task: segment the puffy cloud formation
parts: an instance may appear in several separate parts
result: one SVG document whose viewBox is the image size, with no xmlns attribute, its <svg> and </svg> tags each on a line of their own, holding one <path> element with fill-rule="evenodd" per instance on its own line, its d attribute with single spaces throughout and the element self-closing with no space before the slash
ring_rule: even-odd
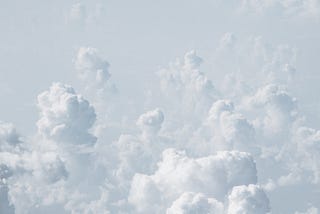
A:
<svg viewBox="0 0 320 214">
<path fill-rule="evenodd" d="M 229 202 L 228 213 L 229 214 L 238 214 L 242 213 L 253 214 L 264 214 L 269 212 L 270 210 L 269 204 L 269 200 L 264 192 L 259 186 L 250 184 L 252 185 L 244 186 L 235 186 L 228 197 Z"/>
<path fill-rule="evenodd" d="M 196 118 L 200 118 L 203 113 L 207 111 L 215 97 L 217 97 L 217 93 L 211 81 L 206 77 L 204 73 L 199 70 L 201 64 L 203 60 L 197 55 L 195 51 L 188 51 L 184 56 L 182 60 L 178 59 L 175 63 L 171 64 L 168 68 L 159 70 L 158 74 L 160 78 L 160 82 L 161 90 L 165 95 L 169 104 L 171 104 L 171 106 L 167 108 L 173 109 L 176 111 L 175 115 L 183 120 L 192 117 Z"/>
<path fill-rule="evenodd" d="M 288 130 L 297 118 L 296 99 L 290 96 L 287 91 L 283 86 L 275 84 L 269 84 L 265 86 L 258 89 L 254 96 L 249 98 L 249 102 L 252 108 L 257 108 L 261 107 L 265 109 L 264 118 L 261 118 L 261 123 L 264 128 L 265 132 L 270 133 L 277 133 L 285 131 L 283 130 Z"/>
<path fill-rule="evenodd" d="M 142 134 L 144 138 L 148 138 L 153 136 L 157 134 L 161 128 L 161 126 L 164 120 L 164 116 L 163 112 L 159 109 L 158 108 L 153 110 L 145 113 L 140 116 L 137 121 L 137 124 L 141 129 L 143 133 Z"/>
<path fill-rule="evenodd" d="M 222 200 L 228 192 L 233 186 L 240 185 L 255 184 L 257 181 L 257 174 L 255 164 L 251 156 L 246 153 L 233 151 L 231 152 L 219 152 L 215 155 L 199 158 L 188 158 L 184 152 L 173 149 L 168 149 L 163 152 L 162 161 L 158 163 L 158 170 L 152 175 L 136 174 L 133 179 L 131 186 L 129 197 L 129 203 L 133 204 L 139 213 L 146 213 L 157 210 L 157 214 L 163 212 L 163 207 L 167 207 L 182 194 L 186 192 L 198 192 L 209 196 L 218 200 Z M 173 206 L 173 210 L 177 205 L 178 201 Z M 221 207 L 218 202 L 215 206 Z M 213 199 L 207 200 L 214 202 Z"/>
<path fill-rule="evenodd" d="M 305 127 L 299 127 L 294 136 L 295 140 L 294 140 L 296 148 L 295 147 L 296 153 L 296 160 L 299 164 L 295 166 L 300 170 L 297 171 L 302 171 L 302 170 L 311 172 L 313 174 L 309 177 L 314 183 L 318 183 L 319 185 L 320 179 L 320 169 L 319 152 L 320 132 L 319 130 L 315 130 L 311 128 Z"/>
<path fill-rule="evenodd" d="M 75 63 L 75 67 L 78 74 L 80 78 L 81 79 L 90 87 L 104 88 L 105 87 L 107 82 L 110 77 L 109 68 L 109 64 L 106 60 L 101 57 L 97 49 L 90 47 L 81 47 L 78 51 L 76 56 Z"/>
<path fill-rule="evenodd" d="M 54 82 L 51 87 L 38 96 L 39 119 L 37 123 L 38 135 L 25 139 L 20 136 L 12 124 L 0 122 L 0 160 L 2 180 L 0 184 L 1 209 L 8 213 L 22 213 L 26 210 L 33 213 L 51 213 L 57 210 L 63 213 L 239 213 L 276 213 L 280 207 L 270 210 L 278 193 L 285 189 L 307 184 L 313 187 L 319 185 L 318 131 L 303 124 L 296 99 L 289 93 L 288 82 L 277 76 L 266 81 L 257 78 L 258 82 L 248 87 L 250 81 L 239 83 L 239 75 L 229 75 L 230 81 L 234 78 L 236 88 L 215 88 L 207 76 L 199 70 L 202 59 L 192 51 L 186 53 L 184 59 L 159 72 L 160 92 L 156 102 L 149 101 L 155 108 L 145 108 L 141 116 L 124 110 L 132 119 L 127 119 L 120 122 L 107 111 L 97 116 L 91 104 L 70 86 Z M 107 66 L 94 49 L 83 49 L 77 58 L 78 71 L 95 78 L 97 73 L 107 71 Z M 236 40 L 232 34 L 227 34 L 223 40 L 220 50 L 236 48 Z M 274 54 L 274 60 L 284 64 L 293 56 L 290 50 L 287 59 L 283 50 L 280 55 Z M 310 201 L 314 203 L 311 198 L 303 199 L 300 207 L 292 208 L 292 212 L 303 209 Z M 108 98 L 98 99 L 90 97 L 96 105 L 105 106 Z M 269 74 L 268 67 L 263 64 L 260 70 Z M 113 106 L 128 109 L 120 101 Z M 315 207 L 305 212 L 318 212 Z M 89 89 L 99 92 L 99 86 Z M 100 124 L 94 126 L 97 117 Z M 267 56 L 266 64 L 272 61 Z M 276 65 L 269 70 L 279 69 Z"/>
<path fill-rule="evenodd" d="M 162 69 L 159 73 L 161 80 L 161 86 L 163 90 L 173 90 L 182 93 L 189 93 L 187 92 L 202 94 L 210 98 L 212 96 L 212 92 L 213 86 L 211 82 L 203 73 L 198 70 L 203 60 L 198 56 L 197 56 L 195 51 L 190 51 L 185 54 L 183 60 L 179 60 L 174 64 L 170 65 L 169 69 Z"/>
<path fill-rule="evenodd" d="M 3 123 L 1 124 L 0 143 L 1 147 L 0 154 L 0 196 L 1 200 L 0 205 L 0 213 L 22 213 L 28 211 L 32 212 L 36 203 L 44 204 L 48 203 L 46 201 L 53 197 L 53 192 L 48 191 L 52 186 L 59 182 L 64 180 L 68 177 L 68 173 L 66 169 L 65 163 L 57 153 L 51 148 L 40 147 L 35 144 L 23 142 L 20 136 L 12 124 Z"/>
<path fill-rule="evenodd" d="M 97 49 L 90 47 L 81 47 L 78 51 L 75 62 L 75 66 L 78 71 L 81 78 L 89 78 L 91 74 L 92 75 L 96 78 L 96 81 L 101 82 L 105 81 L 110 77 L 110 73 L 108 71 L 109 63 L 105 60 L 101 58 L 97 50 Z"/>
<path fill-rule="evenodd" d="M 40 118 L 37 123 L 39 133 L 45 137 L 56 141 L 60 143 L 87 144 L 94 143 L 96 139 L 89 131 L 96 119 L 95 111 L 88 101 L 84 99 L 81 95 L 76 94 L 73 88 L 70 86 L 59 83 L 53 83 L 49 90 L 42 93 L 38 96 L 38 107 L 40 110 Z"/>
<path fill-rule="evenodd" d="M 215 199 L 213 198 L 208 198 L 203 195 L 204 194 L 198 193 L 198 194 L 190 192 L 186 192 L 181 195 L 176 201 L 174 201 L 171 207 L 167 209 L 166 213 L 169 214 L 186 214 L 199 213 L 216 214 L 223 213 L 223 204 Z"/>
<path fill-rule="evenodd" d="M 309 29 L 319 18 L 319 0 L 246 0 L 234 1 L 213 1 L 213 5 L 222 5 L 215 14 L 227 14 L 225 21 L 227 25 L 216 25 L 213 32 L 207 34 L 212 41 L 204 48 L 196 41 L 186 45 L 200 49 L 185 52 L 180 58 L 152 74 L 154 62 L 147 57 L 141 60 L 146 67 L 136 68 L 138 59 L 129 48 L 131 41 L 122 45 L 129 50 L 124 59 L 114 61 L 118 93 L 106 93 L 116 88 L 110 83 L 109 63 L 97 49 L 84 45 L 89 37 L 95 39 L 107 32 L 124 32 L 111 22 L 97 33 L 95 23 L 103 11 L 98 4 L 78 3 L 72 5 L 68 15 L 69 27 L 79 26 L 83 34 L 79 40 L 72 35 L 72 47 L 79 47 L 72 63 L 79 79 L 70 82 L 77 87 L 77 93 L 71 86 L 60 83 L 53 83 L 50 88 L 39 95 L 37 102 L 39 117 L 37 124 L 37 133 L 25 136 L 19 134 L 12 123 L 0 122 L 0 213 L 165 213 L 169 214 L 204 213 L 225 214 L 299 213 L 318 214 L 320 173 L 318 108 L 313 106 L 317 101 L 317 88 L 308 88 L 310 78 L 318 84 L 318 75 L 307 70 L 318 68 L 309 64 L 318 49 L 317 42 L 317 33 Z M 89 41 L 102 51 L 108 51 L 119 44 L 99 44 L 99 39 Z M 296 29 L 279 33 L 283 26 L 295 26 L 303 33 L 296 33 Z M 233 32 L 219 32 L 234 22 L 237 26 Z M 107 53 L 111 59 L 124 53 L 121 48 L 113 53 Z M 188 34 L 182 35 L 196 38 L 189 27 L 196 18 L 188 22 Z M 275 25 L 269 33 L 264 27 L 270 21 Z M 108 7 L 107 14 L 109 21 L 116 17 Z M 150 49 L 139 45 L 144 54 Z M 299 44 L 309 40 L 302 50 Z M 248 28 L 243 28 L 242 22 L 248 23 Z M 162 53 L 157 51 L 158 57 L 154 57 L 157 61 Z M 168 57 L 178 54 L 174 50 Z M 262 36 L 248 34 L 259 32 Z M 188 20 L 186 16 L 181 16 L 184 21 Z"/>
<path fill-rule="evenodd" d="M 213 133 L 213 142 L 218 145 L 216 149 L 229 150 L 236 149 L 242 151 L 249 151 L 253 152 L 254 143 L 255 131 L 253 127 L 247 119 L 242 115 L 233 111 L 235 111 L 233 103 L 229 100 L 219 100 L 214 102 L 209 112 L 208 117 L 206 121 L 211 128 L 211 132 Z"/>
</svg>

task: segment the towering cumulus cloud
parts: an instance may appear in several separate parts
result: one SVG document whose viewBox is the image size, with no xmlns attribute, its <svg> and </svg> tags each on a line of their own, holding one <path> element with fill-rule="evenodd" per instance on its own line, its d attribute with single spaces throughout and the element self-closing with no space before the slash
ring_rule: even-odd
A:
<svg viewBox="0 0 320 214">
<path fill-rule="evenodd" d="M 158 72 L 160 79 L 161 90 L 165 95 L 169 104 L 171 105 L 170 109 L 176 111 L 176 116 L 183 117 L 178 119 L 184 120 L 188 118 L 192 118 L 197 121 L 208 109 L 215 97 L 217 96 L 216 91 L 211 81 L 206 77 L 204 73 L 200 71 L 200 66 L 203 60 L 197 55 L 195 51 L 188 51 L 184 56 L 182 60 L 178 59 L 175 63 L 171 64 L 168 68 L 162 69 Z"/>
<path fill-rule="evenodd" d="M 109 68 L 109 64 L 106 60 L 101 57 L 97 49 L 90 47 L 81 47 L 78 51 L 75 61 L 75 67 L 79 77 L 90 87 L 96 87 L 100 89 L 106 87 L 107 80 L 110 78 Z"/>
<path fill-rule="evenodd" d="M 96 139 L 89 131 L 96 119 L 96 115 L 93 107 L 82 96 L 77 94 L 71 86 L 66 85 L 59 83 L 53 83 L 49 90 L 42 93 L 38 97 L 38 107 L 40 110 L 40 118 L 37 123 L 38 130 L 40 134 L 49 139 L 52 139 L 60 143 L 85 144 L 95 143 Z"/>
<path fill-rule="evenodd" d="M 255 131 L 253 127 L 247 119 L 243 115 L 236 113 L 234 107 L 233 103 L 229 100 L 219 100 L 214 102 L 209 112 L 208 117 L 206 121 L 211 128 L 211 131 L 213 135 L 213 141 L 216 146 L 216 149 L 225 150 L 229 150 L 236 149 L 242 151 L 249 151 L 253 152 L 255 147 L 254 143 Z"/>
</svg>

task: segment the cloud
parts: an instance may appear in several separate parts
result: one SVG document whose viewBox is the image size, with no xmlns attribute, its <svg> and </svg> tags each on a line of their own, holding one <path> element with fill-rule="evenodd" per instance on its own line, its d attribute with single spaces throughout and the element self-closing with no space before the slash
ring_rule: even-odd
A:
<svg viewBox="0 0 320 214">
<path fill-rule="evenodd" d="M 167 146 L 172 145 L 167 139 L 159 134 L 162 124 L 164 120 L 164 115 L 162 111 L 158 108 L 148 111 L 138 117 L 136 124 L 140 129 L 141 133 L 135 135 L 123 134 L 121 135 L 115 145 L 118 153 L 120 162 L 117 171 L 118 176 L 127 178 L 132 178 L 135 173 L 143 173 L 147 174 L 151 173 L 156 169 L 156 165 L 160 158 L 162 152 Z"/>
<path fill-rule="evenodd" d="M 222 214 L 223 212 L 223 203 L 220 202 L 213 198 L 208 198 L 204 195 L 200 193 L 196 194 L 197 193 L 187 192 L 181 195 L 178 199 L 173 202 L 171 207 L 167 209 L 166 213 L 169 214 L 187 214 L 198 213 L 217 214 Z"/>
<path fill-rule="evenodd" d="M 229 100 L 217 100 L 212 106 L 209 111 L 208 117 L 206 121 L 211 130 L 213 136 L 212 143 L 217 145 L 216 149 L 225 150 L 234 150 L 255 152 L 257 145 L 255 145 L 255 132 L 254 128 L 250 123 L 244 116 L 240 114 L 235 112 L 234 104 Z"/>
<path fill-rule="evenodd" d="M 254 161 L 249 154 L 235 151 L 229 152 L 219 152 L 215 155 L 199 158 L 193 158 L 187 157 L 183 151 L 178 151 L 174 149 L 168 149 L 163 152 L 162 159 L 158 164 L 158 168 L 153 175 L 136 174 L 133 179 L 128 200 L 140 213 L 147 213 L 153 210 L 158 210 L 159 213 L 163 212 L 163 207 L 169 207 L 179 196 L 185 192 L 198 192 L 221 201 L 224 197 L 233 186 L 238 185 L 255 184 L 257 180 L 256 170 Z"/>
<path fill-rule="evenodd" d="M 98 85 L 103 85 L 110 78 L 109 67 L 109 63 L 99 55 L 99 53 L 97 49 L 90 47 L 81 47 L 78 51 L 75 61 L 75 67 L 77 71 L 80 78 L 88 82 L 93 81 Z"/>
<path fill-rule="evenodd" d="M 7 184 L 7 178 L 11 176 L 12 172 L 10 170 L 6 165 L 0 164 L 0 212 L 3 213 L 10 214 L 14 214 L 15 212 L 14 206 L 10 203 L 8 193 L 9 190 Z"/>
<path fill-rule="evenodd" d="M 289 94 L 284 86 L 275 84 L 268 84 L 258 89 L 254 96 L 250 97 L 248 101 L 252 109 L 257 108 L 264 108 L 265 111 L 263 121 L 261 121 L 264 127 L 265 132 L 267 132 L 267 135 L 274 133 L 283 133 L 284 130 L 288 130 L 293 123 L 297 118 L 297 103 L 296 99 Z"/>
<path fill-rule="evenodd" d="M 88 101 L 83 98 L 82 96 L 77 94 L 72 87 L 61 83 L 53 83 L 49 90 L 42 93 L 38 96 L 38 107 L 40 111 L 40 118 L 37 123 L 38 133 L 46 138 L 51 139 L 60 143 L 83 144 L 90 144 L 95 143 L 96 139 L 89 131 L 96 119 L 95 111 Z"/>
<path fill-rule="evenodd" d="M 311 181 L 318 184 L 320 181 L 320 170 L 319 151 L 320 131 L 311 128 L 305 127 L 299 127 L 296 131 L 294 136 L 295 148 L 292 148 L 295 150 L 296 158 L 293 160 L 297 162 L 299 169 L 298 173 L 305 176 L 308 174 L 303 172 L 307 171 L 312 172 Z M 296 178 L 299 176 L 295 176 Z"/>
<path fill-rule="evenodd" d="M 65 163 L 58 154 L 49 147 L 39 146 L 34 142 L 24 142 L 12 124 L 1 123 L 1 132 L 0 143 L 1 147 L 0 154 L 0 195 L 1 199 L 0 208 L 1 213 L 21 213 L 27 210 L 32 211 L 36 203 L 44 205 L 48 199 L 52 198 L 55 190 L 52 186 L 68 178 L 68 173 L 66 169 Z"/>
<path fill-rule="evenodd" d="M 203 60 L 197 55 L 195 51 L 190 51 L 185 54 L 183 59 L 179 59 L 174 63 L 170 64 L 168 68 L 161 69 L 157 74 L 160 79 L 160 85 L 162 93 L 165 97 L 164 104 L 171 105 L 166 108 L 172 109 L 170 112 L 175 112 L 176 117 L 181 118 L 181 121 L 191 117 L 195 121 L 200 118 L 208 109 L 212 103 L 212 102 L 217 96 L 217 92 L 212 83 L 200 69 L 200 66 Z"/>
<path fill-rule="evenodd" d="M 143 138 L 147 139 L 157 134 L 161 128 L 162 124 L 164 120 L 164 115 L 163 113 L 159 108 L 152 110 L 145 113 L 141 115 L 138 119 L 136 123 L 140 128 L 142 131 Z"/>
<path fill-rule="evenodd" d="M 96 79 L 101 81 L 103 80 L 107 80 L 110 76 L 109 71 L 108 73 L 109 64 L 106 60 L 102 59 L 99 54 L 97 49 L 90 47 L 81 47 L 78 51 L 75 62 L 75 66 L 76 68 L 80 73 L 79 72 L 80 77 L 85 78 L 92 74 L 98 78 Z"/>
<path fill-rule="evenodd" d="M 0 151 L 5 150 L 6 150 L 9 148 L 13 148 L 19 146 L 20 143 L 21 145 L 21 141 L 20 136 L 14 126 L 10 123 L 5 123 L 0 121 Z"/>
<path fill-rule="evenodd" d="M 229 214 L 238 214 L 242 213 L 253 214 L 264 214 L 269 212 L 270 210 L 269 204 L 269 200 L 265 193 L 264 192 L 259 186 L 250 184 L 252 185 L 244 186 L 245 185 L 239 186 L 235 186 L 228 197 L 229 202 L 228 213 Z"/>
</svg>

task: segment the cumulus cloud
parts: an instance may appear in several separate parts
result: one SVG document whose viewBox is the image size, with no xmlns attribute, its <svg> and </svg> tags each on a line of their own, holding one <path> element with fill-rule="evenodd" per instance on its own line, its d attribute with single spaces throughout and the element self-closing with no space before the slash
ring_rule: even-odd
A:
<svg viewBox="0 0 320 214">
<path fill-rule="evenodd" d="M 138 212 L 148 213 L 152 210 L 157 210 L 157 214 L 163 212 L 163 207 L 168 207 L 182 194 L 186 192 L 196 192 L 201 193 L 221 201 L 232 187 L 238 185 L 255 184 L 257 179 L 255 163 L 249 154 L 235 151 L 229 152 L 219 152 L 215 155 L 199 158 L 189 158 L 184 152 L 173 149 L 168 149 L 163 152 L 162 161 L 158 163 L 158 168 L 155 173 L 151 175 L 137 174 L 134 177 L 131 186 L 129 197 L 129 202 L 134 205 Z"/>
<path fill-rule="evenodd" d="M 78 72 L 79 72 L 79 76 L 84 79 L 90 78 L 91 76 L 95 77 L 95 80 L 100 83 L 105 81 L 109 79 L 110 75 L 109 70 L 108 72 L 109 64 L 106 60 L 105 60 L 101 58 L 97 50 L 97 49 L 90 47 L 81 47 L 78 51 L 75 62 L 75 66 Z"/>
<path fill-rule="evenodd" d="M 265 193 L 264 192 L 259 186 L 250 184 L 252 185 L 244 186 L 235 186 L 228 197 L 229 202 L 228 213 L 229 214 L 238 214 L 242 213 L 255 214 L 265 214 L 269 212 L 270 210 L 269 204 L 269 200 Z"/>
<path fill-rule="evenodd" d="M 110 77 L 109 68 L 109 64 L 106 60 L 101 57 L 97 49 L 90 47 L 81 47 L 78 51 L 75 61 L 75 67 L 78 74 L 80 78 L 88 84 L 99 87 L 104 87 L 107 81 Z"/>
<path fill-rule="evenodd" d="M 56 141 L 59 143 L 86 144 L 94 143 L 96 139 L 89 131 L 96 119 L 95 111 L 88 101 L 80 95 L 76 94 L 75 90 L 70 86 L 59 83 L 53 83 L 49 90 L 42 93 L 38 96 L 38 107 L 40 111 L 40 118 L 37 123 L 38 132 L 45 137 Z"/>
<path fill-rule="evenodd" d="M 217 92 L 214 87 L 212 83 L 206 76 L 203 72 L 200 71 L 200 66 L 203 60 L 197 55 L 195 51 L 190 51 L 185 54 L 183 59 L 177 59 L 177 61 L 169 66 L 168 68 L 162 69 L 157 73 L 160 79 L 160 83 L 161 89 L 166 98 L 166 101 L 172 106 L 170 107 L 172 113 L 174 107 L 176 117 L 180 117 L 180 120 L 184 120 L 189 118 L 193 116 L 195 120 L 199 119 L 203 113 L 207 111 L 210 106 L 212 102 L 217 96 Z"/>
<path fill-rule="evenodd" d="M 277 133 L 285 131 L 283 130 L 288 130 L 293 123 L 297 118 L 296 98 L 292 97 L 287 91 L 285 87 L 280 85 L 274 84 L 269 84 L 265 86 L 258 89 L 254 96 L 250 97 L 248 102 L 249 102 L 252 108 L 264 108 L 265 113 L 264 114 L 264 118 L 261 118 L 261 122 L 264 127 L 264 130 L 268 133 Z"/>
<path fill-rule="evenodd" d="M 122 134 L 116 142 L 116 147 L 118 151 L 119 155 L 119 160 L 120 162 L 117 171 L 117 175 L 121 177 L 129 178 L 133 177 L 135 173 L 151 173 L 155 170 L 157 162 L 159 161 L 162 152 L 167 146 L 172 145 L 167 139 L 159 134 L 162 124 L 164 121 L 164 115 L 162 111 L 158 108 L 148 111 L 138 117 L 136 124 L 142 132 L 136 135 Z"/>
<path fill-rule="evenodd" d="M 187 192 L 181 195 L 178 199 L 173 202 L 171 207 L 167 209 L 166 213 L 169 214 L 186 214 L 199 213 L 216 214 L 223 213 L 223 204 L 215 199 L 213 198 L 208 198 L 204 195 L 200 193 L 196 194 L 197 193 Z"/>
<path fill-rule="evenodd" d="M 295 27 L 305 24 L 312 26 L 314 20 L 319 18 L 319 0 L 246 0 L 234 1 L 214 1 L 224 14 L 229 9 L 226 23 L 243 18 L 239 23 L 251 19 L 247 30 L 240 25 L 231 32 L 219 32 L 219 28 L 227 26 L 217 26 L 217 33 L 223 35 L 209 44 L 218 44 L 214 47 L 199 48 L 204 57 L 200 57 L 195 50 L 188 51 L 181 57 L 161 69 L 151 78 L 152 73 L 139 76 L 138 81 L 128 80 L 127 71 L 121 71 L 124 64 L 136 69 L 130 61 L 121 61 L 116 67 L 117 77 L 123 88 L 110 96 L 115 89 L 111 82 L 110 64 L 99 50 L 90 46 L 80 46 L 75 55 L 73 65 L 78 78 L 80 95 L 72 86 L 60 83 L 54 83 L 37 97 L 39 116 L 36 135 L 21 136 L 11 123 L 0 122 L 0 213 L 150 213 L 185 214 L 189 213 L 242 214 L 277 213 L 284 212 L 313 214 L 318 213 L 317 203 L 319 182 L 320 176 L 319 142 L 320 136 L 317 119 L 317 110 L 311 106 L 308 113 L 315 119 L 308 123 L 308 117 L 304 115 L 306 109 L 299 109 L 297 98 L 311 97 L 311 93 L 302 92 L 305 86 L 300 78 L 308 68 L 300 60 L 310 61 L 309 55 L 300 55 L 295 43 L 303 42 L 303 34 L 293 35 L 289 40 L 284 37 L 292 34 L 276 32 L 282 25 L 275 25 L 272 39 L 262 36 L 249 34 L 244 32 L 265 32 L 251 27 L 258 23 L 271 20 Z M 96 36 L 95 30 L 103 30 L 91 26 L 103 14 L 103 7 L 97 3 L 91 9 L 89 3 L 74 3 L 68 15 L 68 23 Z M 305 48 L 317 48 L 316 43 L 309 42 Z M 102 52 L 105 45 L 92 41 Z M 278 198 L 289 194 L 285 201 L 279 202 Z M 294 194 L 287 191 L 298 192 L 302 189 L 308 193 Z M 267 43 L 269 39 L 275 41 L 286 41 L 273 44 Z M 117 29 L 108 24 L 107 31 Z M 114 14 L 109 10 L 107 16 L 111 19 Z M 92 38 L 86 34 L 81 41 Z M 193 43 L 197 47 L 203 43 Z"/>
<path fill-rule="evenodd" d="M 296 159 L 295 159 L 299 164 L 298 166 L 300 170 L 298 172 L 303 175 L 303 171 L 307 171 L 312 172 L 312 175 L 310 179 L 315 183 L 319 183 L 320 181 L 320 162 L 318 158 L 319 156 L 319 149 L 320 131 L 311 128 L 305 127 L 299 127 L 294 136 L 295 140 L 292 142 L 295 142 Z M 299 176 L 295 176 L 296 179 Z"/>
<path fill-rule="evenodd" d="M 142 134 L 145 139 L 149 138 L 157 134 L 161 128 L 161 126 L 164 120 L 164 115 L 163 113 L 159 108 L 152 110 L 145 113 L 140 116 L 137 121 L 137 125 L 139 126 L 142 131 Z"/>
<path fill-rule="evenodd" d="M 206 123 L 211 127 L 213 135 L 212 143 L 219 145 L 216 149 L 225 150 L 232 150 L 234 149 L 242 151 L 249 151 L 254 152 L 255 142 L 255 132 L 254 128 L 250 123 L 244 116 L 240 114 L 235 112 L 234 105 L 230 100 L 219 100 L 214 102 L 209 112 L 208 117 Z"/>
</svg>

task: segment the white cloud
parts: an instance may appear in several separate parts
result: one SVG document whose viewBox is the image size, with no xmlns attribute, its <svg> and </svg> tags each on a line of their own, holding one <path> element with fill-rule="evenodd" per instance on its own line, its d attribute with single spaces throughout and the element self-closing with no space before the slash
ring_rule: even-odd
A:
<svg viewBox="0 0 320 214">
<path fill-rule="evenodd" d="M 163 113 L 159 108 L 152 110 L 145 113 L 141 115 L 138 119 L 136 124 L 139 126 L 142 131 L 142 134 L 143 138 L 147 139 L 157 134 L 161 128 L 162 124 L 164 120 L 164 115 Z"/>
<path fill-rule="evenodd" d="M 296 119 L 297 119 L 297 115 L 296 98 L 290 96 L 285 87 L 281 85 L 273 84 L 269 84 L 265 86 L 258 89 L 254 96 L 249 98 L 249 105 L 251 105 L 252 110 L 258 108 L 264 108 L 265 113 L 264 114 L 264 118 L 261 118 L 264 129 L 267 135 L 277 134 L 279 133 L 283 134 L 285 129 L 287 132 L 293 124 Z"/>
<path fill-rule="evenodd" d="M 269 212 L 270 210 L 269 204 L 269 200 L 265 193 L 259 186 L 255 185 L 249 185 L 247 186 L 235 186 L 228 197 L 229 202 L 228 213 L 229 214 L 239 214 L 243 213 L 252 214 L 265 214 Z"/>
<path fill-rule="evenodd" d="M 220 202 L 213 198 L 208 198 L 204 195 L 200 193 L 196 194 L 197 193 L 187 192 L 181 195 L 178 199 L 173 202 L 171 207 L 167 209 L 166 213 L 169 214 L 189 214 L 198 213 L 217 214 L 222 214 L 223 212 L 223 203 Z"/>
<path fill-rule="evenodd" d="M 176 63 L 170 64 L 168 68 L 162 69 L 157 73 L 160 79 L 160 84 L 162 92 L 165 97 L 164 103 L 169 110 L 181 121 L 191 118 L 195 121 L 200 119 L 209 108 L 213 101 L 217 96 L 217 92 L 212 83 L 200 69 L 200 66 L 203 60 L 197 55 L 195 51 L 189 51 L 184 56 L 183 60 L 177 59 Z"/>
<path fill-rule="evenodd" d="M 75 61 L 75 67 L 77 71 L 80 78 L 85 80 L 89 82 L 90 81 L 95 81 L 99 84 L 102 84 L 109 79 L 110 75 L 109 70 L 108 72 L 109 67 L 109 63 L 99 55 L 99 53 L 97 49 L 90 47 L 81 47 L 78 51 Z"/>
<path fill-rule="evenodd" d="M 294 148 L 295 150 L 296 158 L 293 160 L 296 161 L 298 166 L 300 170 L 298 171 L 301 176 L 306 175 L 305 171 L 313 172 L 311 178 L 312 182 L 319 184 L 320 180 L 320 161 L 319 156 L 320 152 L 319 147 L 320 135 L 320 131 L 312 129 L 312 128 L 305 127 L 301 127 L 296 130 L 294 137 L 294 140 L 296 148 Z M 297 176 L 294 177 L 297 178 Z"/>
<path fill-rule="evenodd" d="M 211 127 L 211 131 L 213 134 L 212 144 L 219 145 L 215 149 L 230 150 L 234 150 L 255 152 L 257 145 L 255 145 L 255 131 L 253 127 L 250 123 L 244 116 L 240 114 L 235 112 L 234 105 L 230 100 L 219 100 L 214 102 L 209 112 L 208 117 L 206 123 Z"/>
<path fill-rule="evenodd" d="M 53 83 L 49 90 L 42 93 L 38 96 L 38 107 L 40 111 L 40 118 L 37 123 L 38 132 L 45 137 L 56 141 L 59 143 L 86 144 L 90 144 L 95 143 L 96 139 L 89 131 L 96 119 L 95 111 L 88 101 L 83 98 L 82 96 L 77 94 L 71 86 L 66 85 L 59 83 Z"/>
<path fill-rule="evenodd" d="M 157 214 L 163 212 L 163 207 L 169 207 L 179 196 L 185 192 L 198 192 L 221 201 L 233 186 L 239 185 L 256 184 L 257 178 L 255 164 L 249 154 L 234 151 L 230 152 L 219 152 L 215 155 L 199 158 L 188 158 L 184 152 L 173 149 L 168 149 L 163 152 L 162 161 L 158 163 L 158 169 L 153 175 L 136 174 L 133 179 L 131 186 L 129 197 L 129 202 L 134 205 L 138 212 L 148 213 L 151 210 L 157 210 Z"/>
</svg>

